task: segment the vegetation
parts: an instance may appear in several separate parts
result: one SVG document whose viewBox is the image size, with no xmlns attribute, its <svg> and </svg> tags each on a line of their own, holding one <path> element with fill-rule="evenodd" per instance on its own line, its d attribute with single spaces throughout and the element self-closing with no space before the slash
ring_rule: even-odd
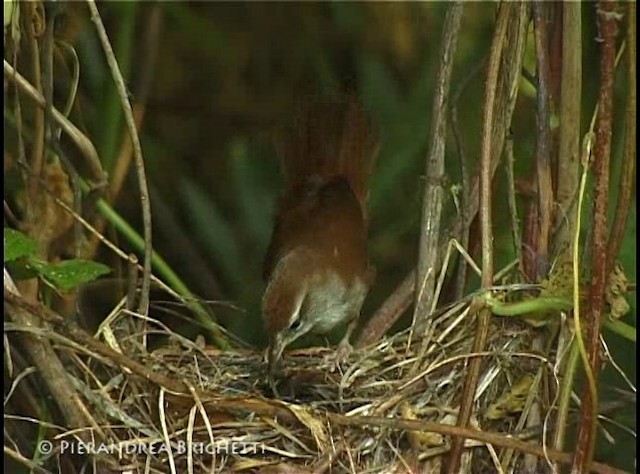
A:
<svg viewBox="0 0 640 474">
<path fill-rule="evenodd" d="M 287 420 L 272 447 L 302 455 L 295 465 L 312 464 L 308 450 L 288 446 L 285 431 L 320 452 L 332 450 L 336 427 L 348 426 L 354 439 L 366 440 L 360 425 L 349 425 L 342 402 L 343 383 L 334 380 L 295 399 L 307 410 L 327 409 L 332 444 L 324 441 L 313 414 L 287 417 L 284 407 L 263 401 L 268 389 L 252 385 L 262 372 L 259 353 L 267 343 L 260 310 L 262 261 L 270 237 L 281 178 L 273 134 L 290 123 L 304 97 L 351 92 L 358 96 L 379 127 L 381 147 L 371 185 L 369 247 L 378 275 L 363 309 L 359 360 L 372 360 L 386 376 L 368 367 L 347 394 L 368 397 L 372 405 L 405 387 L 419 373 L 396 368 L 412 357 L 423 358 L 425 393 L 378 415 L 404 420 L 394 427 L 367 421 L 385 436 L 378 459 L 392 465 L 395 453 L 430 452 L 452 471 L 460 460 L 463 436 L 500 448 L 497 455 L 480 446 L 471 470 L 496 469 L 495 456 L 505 470 L 547 466 L 537 451 L 544 431 L 551 462 L 582 469 L 595 459 L 600 473 L 635 469 L 635 158 L 635 3 L 616 2 L 547 4 L 342 3 L 80 2 L 5 1 L 4 95 L 5 139 L 5 464 L 29 471 L 81 469 L 82 460 L 37 451 L 38 443 L 56 436 L 116 441 L 181 433 L 189 410 L 157 413 L 157 397 L 167 392 L 194 394 L 199 412 L 212 409 L 203 397 L 242 393 L 240 406 L 225 400 L 211 418 L 235 422 L 234 410 Z M 335 469 L 349 470 L 348 452 L 362 453 L 361 468 L 375 469 L 370 453 L 344 440 L 336 450 Z M 452 370 L 447 393 L 428 392 L 428 377 L 445 377 L 426 362 Z M 196 386 L 213 353 L 219 360 L 208 368 L 224 372 L 209 379 L 219 392 Z M 313 350 L 295 362 L 295 373 L 323 369 Z M 121 390 L 111 407 L 93 398 L 112 385 Z M 528 357 L 496 355 L 511 337 Z M 530 430 L 531 451 L 503 435 Z M 461 415 L 422 413 L 436 402 Z M 446 450 L 432 440 L 420 438 L 427 432 L 447 436 Z M 159 454 L 154 469 L 167 471 L 169 462 Z M 326 341 L 309 339 L 299 346 L 325 345 Z M 213 352 L 201 352 L 200 335 Z M 487 384 L 474 400 L 478 380 Z M 480 427 L 490 438 L 472 437 Z M 158 418 L 173 420 L 161 430 Z M 144 393 L 155 407 L 138 401 Z M 163 358 L 153 351 L 175 351 Z"/>
</svg>

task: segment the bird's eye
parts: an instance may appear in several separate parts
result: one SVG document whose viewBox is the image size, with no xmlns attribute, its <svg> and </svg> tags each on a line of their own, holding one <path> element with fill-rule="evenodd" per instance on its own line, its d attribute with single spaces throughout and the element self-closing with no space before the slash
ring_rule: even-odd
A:
<svg viewBox="0 0 640 474">
<path fill-rule="evenodd" d="M 299 329 L 301 325 L 301 318 L 296 318 L 290 325 L 289 329 L 295 331 Z"/>
</svg>

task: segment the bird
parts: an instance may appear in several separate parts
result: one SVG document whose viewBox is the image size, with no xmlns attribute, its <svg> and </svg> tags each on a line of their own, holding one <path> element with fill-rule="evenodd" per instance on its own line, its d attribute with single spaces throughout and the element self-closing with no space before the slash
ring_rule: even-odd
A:
<svg viewBox="0 0 640 474">
<path fill-rule="evenodd" d="M 269 337 L 267 359 L 270 381 L 278 373 L 285 348 L 306 334 L 326 334 L 342 323 L 347 323 L 346 332 L 336 351 L 334 361 L 337 365 L 348 355 L 350 348 L 349 340 L 356 326 L 363 303 L 375 278 L 375 267 L 368 261 L 367 242 L 369 182 L 379 150 L 378 131 L 369 115 L 352 95 L 304 101 L 292 126 L 279 139 L 279 151 L 285 184 L 278 205 L 274 227 L 263 265 L 263 278 L 266 284 L 262 300 L 262 311 Z"/>
</svg>

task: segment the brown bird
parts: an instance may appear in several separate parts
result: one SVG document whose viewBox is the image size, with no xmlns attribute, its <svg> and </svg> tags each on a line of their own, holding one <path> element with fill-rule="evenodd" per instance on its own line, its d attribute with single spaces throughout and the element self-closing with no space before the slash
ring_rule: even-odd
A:
<svg viewBox="0 0 640 474">
<path fill-rule="evenodd" d="M 348 322 L 347 330 L 336 355 L 336 363 L 349 353 L 349 338 L 355 327 L 363 302 L 374 279 L 375 271 L 368 261 L 366 239 L 368 182 L 378 150 L 377 133 L 367 115 L 354 99 L 348 98 L 306 104 L 294 125 L 282 141 L 280 151 L 285 179 L 285 189 L 281 198 L 271 241 L 265 257 L 263 277 L 267 285 L 261 304 L 270 339 L 268 358 L 270 379 L 274 374 L 284 349 L 306 333 L 325 334 L 341 323 Z"/>
</svg>

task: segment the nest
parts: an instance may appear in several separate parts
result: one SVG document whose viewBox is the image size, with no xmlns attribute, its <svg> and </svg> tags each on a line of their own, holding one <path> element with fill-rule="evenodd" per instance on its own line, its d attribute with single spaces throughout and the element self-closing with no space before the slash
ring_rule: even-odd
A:
<svg viewBox="0 0 640 474">
<path fill-rule="evenodd" d="M 451 306 L 419 332 L 407 330 L 365 349 L 354 349 L 336 370 L 331 348 L 316 348 L 286 352 L 282 376 L 275 387 L 267 382 L 264 353 L 253 351 L 221 351 L 187 340 L 159 323 L 146 319 L 146 331 L 165 336 L 169 344 L 148 353 L 138 341 L 124 334 L 141 321 L 124 309 L 99 333 L 105 344 L 48 315 L 50 330 L 57 333 L 53 339 L 63 346 L 68 377 L 93 423 L 86 431 L 57 429 L 45 463 L 69 473 L 69 461 L 80 471 L 83 463 L 98 462 L 103 472 L 240 472 L 271 473 L 304 472 L 434 472 L 448 453 L 469 357 L 481 357 L 484 362 L 470 428 L 476 432 L 509 433 L 512 439 L 541 441 L 542 426 L 525 428 L 526 415 L 537 401 L 542 372 L 552 365 L 537 351 L 531 351 L 537 331 L 514 319 L 493 318 L 487 349 L 481 354 L 470 354 L 477 321 L 468 300 Z M 463 472 L 496 472 L 497 464 L 516 471 L 523 460 L 522 452 L 476 438 L 467 440 L 463 463 Z"/>
</svg>

